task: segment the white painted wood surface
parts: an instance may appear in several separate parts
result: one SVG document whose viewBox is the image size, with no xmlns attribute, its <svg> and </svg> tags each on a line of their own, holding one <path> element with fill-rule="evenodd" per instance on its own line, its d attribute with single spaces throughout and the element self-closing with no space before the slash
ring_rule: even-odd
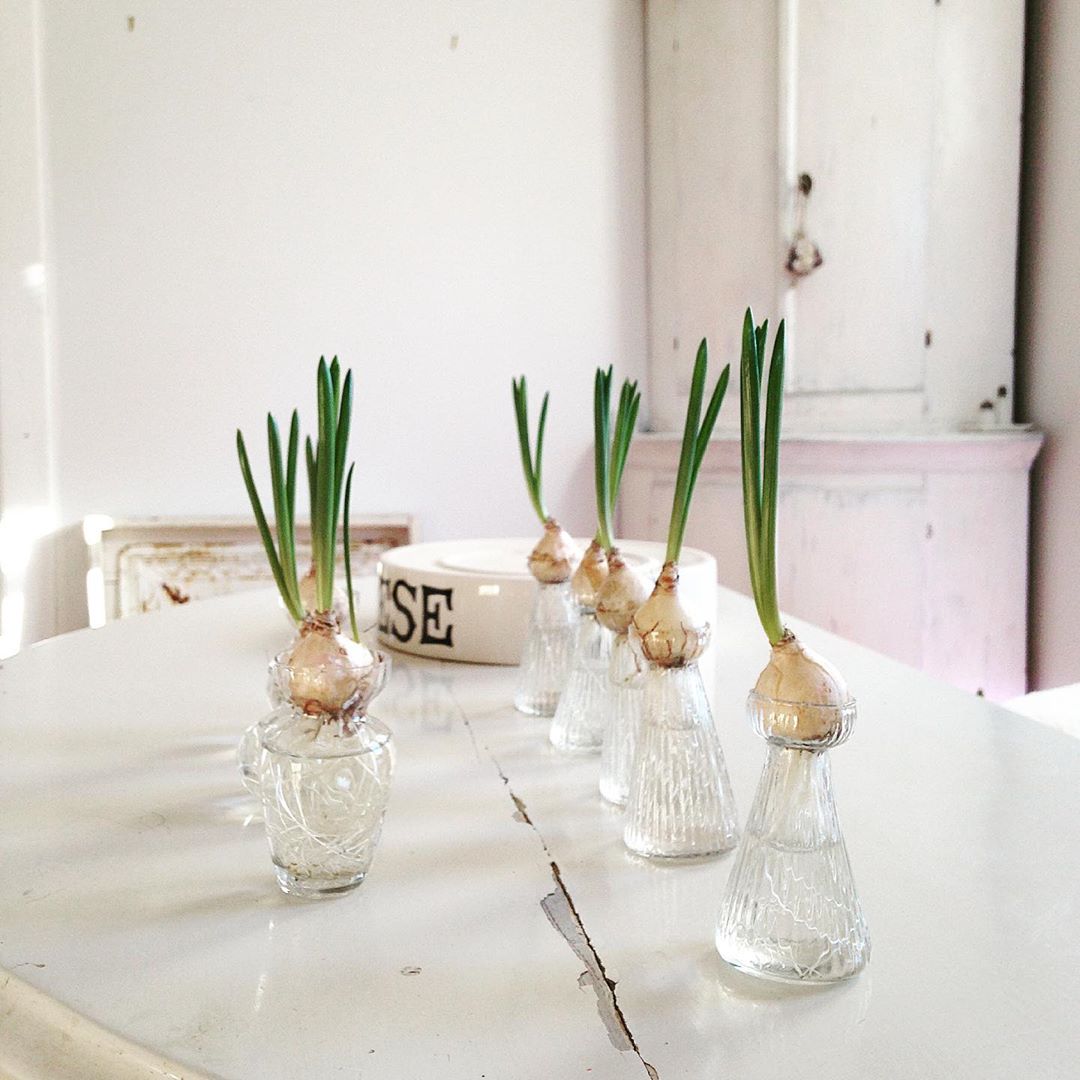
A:
<svg viewBox="0 0 1080 1080">
<path fill-rule="evenodd" d="M 855 0 L 650 0 L 646 27 L 649 155 L 650 421 L 655 431 L 679 430 L 694 353 L 702 336 L 724 360 L 737 355 L 742 313 L 748 302 L 760 318 L 787 318 L 790 363 L 786 411 L 791 425 L 813 431 L 954 428 L 977 419 L 981 401 L 1011 394 L 1024 16 L 1023 0 L 905 0 L 891 4 Z M 804 219 L 806 235 L 821 248 L 824 263 L 806 277 L 793 278 L 784 265 L 797 225 L 797 180 L 804 172 L 813 179 Z"/>
<path fill-rule="evenodd" d="M 647 865 L 624 854 L 618 817 L 597 798 L 595 758 L 561 759 L 546 745 L 543 721 L 523 718 L 508 707 L 514 670 L 395 658 L 395 674 L 378 710 L 397 734 L 398 769 L 384 836 L 371 876 L 353 896 L 318 904 L 292 902 L 277 893 L 260 826 L 244 820 L 232 753 L 240 728 L 263 710 L 261 664 L 282 642 L 273 595 L 247 593 L 66 636 L 27 650 L 0 671 L 0 737 L 7 756 L 0 792 L 0 965 L 20 981 L 0 974 L 0 1075 L 57 1080 L 145 1076 L 245 1078 L 590 1078 L 661 1078 L 958 1078 L 1074 1077 L 1080 1046 L 1073 1010 L 1080 988 L 1080 948 L 1071 929 L 1080 913 L 1080 743 L 812 628 L 799 629 L 844 669 L 860 702 L 860 726 L 833 758 L 840 813 L 875 945 L 869 970 L 850 984 L 822 990 L 776 988 L 733 973 L 713 952 L 713 918 L 731 858 L 684 866 Z M 717 619 L 717 676 L 709 682 L 740 810 L 745 817 L 764 754 L 742 717 L 744 695 L 766 656 L 749 601 L 721 589 Z M 101 1027 L 77 1022 L 52 997 Z"/>
<path fill-rule="evenodd" d="M 1027 558 L 1029 471 L 1043 439 L 1037 432 L 1020 431 L 929 436 L 822 436 L 785 438 L 781 452 L 778 573 L 781 603 L 788 611 L 967 689 L 1002 701 L 1026 690 Z M 687 530 L 687 542 L 716 556 L 720 582 L 749 594 L 743 523 L 739 443 L 733 438 L 714 439 L 703 465 Z M 649 434 L 636 438 L 628 461 L 620 503 L 620 529 L 625 534 L 657 539 L 665 535 L 677 468 L 680 436 Z"/>
</svg>

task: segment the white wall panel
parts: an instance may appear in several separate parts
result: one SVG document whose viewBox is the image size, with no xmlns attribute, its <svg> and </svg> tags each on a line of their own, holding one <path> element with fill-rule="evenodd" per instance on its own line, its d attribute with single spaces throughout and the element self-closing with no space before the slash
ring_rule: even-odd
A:
<svg viewBox="0 0 1080 1080">
<path fill-rule="evenodd" d="M 509 378 L 527 371 L 537 410 L 541 388 L 552 389 L 547 499 L 571 526 L 586 530 L 590 516 L 590 392 L 595 365 L 612 361 L 630 375 L 644 375 L 643 15 L 640 5 L 622 0 L 507 4 L 499 0 L 353 0 L 101 2 L 42 4 L 41 57 L 52 240 L 59 501 L 65 520 L 93 511 L 120 516 L 241 514 L 247 505 L 232 446 L 237 425 L 257 441 L 268 407 L 282 415 L 297 402 L 313 424 L 315 360 L 335 352 L 356 369 L 357 511 L 414 512 L 423 536 L 516 533 L 529 529 L 531 513 L 518 471 Z"/>
</svg>

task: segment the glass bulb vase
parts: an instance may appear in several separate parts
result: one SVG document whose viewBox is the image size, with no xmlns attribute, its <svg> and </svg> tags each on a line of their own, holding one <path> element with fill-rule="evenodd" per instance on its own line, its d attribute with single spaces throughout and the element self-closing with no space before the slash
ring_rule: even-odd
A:
<svg viewBox="0 0 1080 1080">
<path fill-rule="evenodd" d="M 601 701 L 601 712 L 607 718 L 599 771 L 599 792 L 605 800 L 617 806 L 625 806 L 628 800 L 631 774 L 643 709 L 643 679 L 637 658 L 629 642 L 626 632 L 614 635 Z"/>
<path fill-rule="evenodd" d="M 721 906 L 716 931 L 716 946 L 722 958 L 736 968 L 753 975 L 786 982 L 829 983 L 856 975 L 869 962 L 870 940 L 856 890 L 834 802 L 828 749 L 845 741 L 857 716 L 854 701 L 840 707 L 783 702 L 754 693 L 748 699 L 748 713 L 757 732 L 769 741 L 767 760 Z M 822 736 L 803 741 L 780 734 L 784 729 L 795 730 L 794 716 Z M 812 724 L 806 724 L 807 711 L 814 711 Z"/>
<path fill-rule="evenodd" d="M 629 850 L 641 856 L 661 858 L 697 858 L 718 855 L 736 846 L 738 827 L 730 780 L 697 663 L 665 668 L 650 662 L 644 676 L 643 709 L 629 786 L 623 842 Z"/>
<path fill-rule="evenodd" d="M 530 715 L 550 717 L 554 715 L 569 675 L 577 620 L 576 606 L 572 603 L 570 585 L 569 581 L 557 583 L 540 583 L 536 592 L 520 668 L 514 702 L 516 710 Z"/>
<path fill-rule="evenodd" d="M 595 753 L 600 751 L 604 737 L 605 715 L 604 710 L 607 675 L 613 634 L 598 623 L 594 609 L 580 606 L 577 611 L 577 631 L 570 672 L 565 689 L 559 697 L 549 734 L 551 744 L 563 753 Z"/>
<path fill-rule="evenodd" d="M 390 729 L 366 712 L 369 702 L 384 686 L 390 660 L 383 654 L 375 651 L 363 694 L 350 701 L 348 707 L 334 713 L 320 712 L 288 702 L 276 708 L 259 728 L 259 750 L 256 765 L 267 837 L 280 888 L 288 894 L 306 898 L 326 897 L 350 891 L 363 881 L 369 870 L 380 838 L 395 761 Z"/>
</svg>

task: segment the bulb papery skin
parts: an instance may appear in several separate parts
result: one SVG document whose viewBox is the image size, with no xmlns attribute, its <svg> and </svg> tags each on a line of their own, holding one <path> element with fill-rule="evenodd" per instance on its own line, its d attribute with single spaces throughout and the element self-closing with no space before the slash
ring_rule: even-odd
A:
<svg viewBox="0 0 1080 1080">
<path fill-rule="evenodd" d="M 308 616 L 301 626 L 299 637 L 289 654 L 287 662 L 289 693 L 292 704 L 307 714 L 337 717 L 361 711 L 382 686 L 386 663 L 385 658 L 345 635 L 337 633 L 336 624 L 329 613 Z"/>
<path fill-rule="evenodd" d="M 633 618 L 630 629 L 631 641 L 646 660 L 664 668 L 681 667 L 694 662 L 704 653 L 710 641 L 710 627 L 708 623 L 694 624 L 680 601 L 678 594 L 679 577 L 677 564 L 668 561 L 664 566 L 651 595 L 638 609 Z"/>
<path fill-rule="evenodd" d="M 773 646 L 769 662 L 759 677 L 752 693 L 754 723 L 760 734 L 771 741 L 808 748 L 836 746 L 850 735 L 855 716 L 855 705 L 845 681 L 839 672 L 830 662 L 805 646 L 790 631 L 781 641 Z"/>
<path fill-rule="evenodd" d="M 575 602 L 580 607 L 592 610 L 596 607 L 598 593 L 608 577 L 608 560 L 599 542 L 594 538 L 585 551 L 571 579 L 571 588 Z"/>
<path fill-rule="evenodd" d="M 306 613 L 313 613 L 317 610 L 316 589 L 316 572 L 313 564 L 299 582 L 299 592 L 301 604 Z M 335 584 L 333 591 L 333 597 L 331 611 L 339 628 L 347 627 L 349 623 L 349 603 L 347 593 Z"/>
<path fill-rule="evenodd" d="M 578 555 L 577 546 L 568 533 L 552 518 L 548 518 L 544 525 L 544 533 L 528 557 L 528 567 L 535 579 L 542 584 L 558 584 L 570 580 L 576 566 Z"/>
<path fill-rule="evenodd" d="M 598 593 L 595 606 L 597 618 L 601 625 L 617 634 L 626 634 L 636 612 L 647 599 L 647 590 L 638 574 L 625 563 L 617 549 L 612 548 L 607 555 L 608 575 Z"/>
</svg>

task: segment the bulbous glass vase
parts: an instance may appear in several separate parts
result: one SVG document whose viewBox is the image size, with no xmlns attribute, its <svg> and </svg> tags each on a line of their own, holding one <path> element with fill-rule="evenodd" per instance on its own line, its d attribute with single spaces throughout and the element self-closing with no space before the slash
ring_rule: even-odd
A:
<svg viewBox="0 0 1080 1080">
<path fill-rule="evenodd" d="M 857 894 L 833 798 L 828 749 L 847 740 L 856 718 L 855 702 L 834 706 L 783 702 L 751 692 L 747 709 L 757 733 L 768 740 L 768 755 L 721 907 L 716 930 L 716 949 L 727 962 L 746 973 L 781 981 L 820 983 L 837 981 L 857 974 L 869 961 L 870 939 Z M 797 739 L 781 733 L 801 728 L 819 733 L 812 739 Z"/>
<path fill-rule="evenodd" d="M 347 892 L 361 883 L 369 871 L 379 839 L 390 792 L 394 755 L 390 729 L 366 712 L 369 703 L 385 684 L 389 658 L 376 651 L 373 661 L 377 666 L 365 695 L 337 714 L 306 711 L 290 703 L 279 706 L 261 726 L 256 768 L 267 836 L 280 887 L 288 894 L 312 899 Z"/>
<path fill-rule="evenodd" d="M 518 711 L 531 715 L 553 717 L 568 679 L 577 620 L 576 606 L 572 602 L 569 581 L 555 583 L 539 583 L 536 593 L 520 668 L 514 704 Z"/>
<path fill-rule="evenodd" d="M 734 847 L 739 835 L 734 799 L 722 751 L 697 663 L 665 668 L 649 662 L 644 678 L 643 711 L 631 774 L 623 839 L 628 850 L 646 857 L 691 858 L 718 855 Z"/>
<path fill-rule="evenodd" d="M 576 638 L 567 685 L 558 700 L 549 735 L 550 741 L 557 750 L 567 753 L 599 753 L 604 738 L 606 682 L 613 634 L 598 623 L 594 608 L 578 607 Z"/>
</svg>

